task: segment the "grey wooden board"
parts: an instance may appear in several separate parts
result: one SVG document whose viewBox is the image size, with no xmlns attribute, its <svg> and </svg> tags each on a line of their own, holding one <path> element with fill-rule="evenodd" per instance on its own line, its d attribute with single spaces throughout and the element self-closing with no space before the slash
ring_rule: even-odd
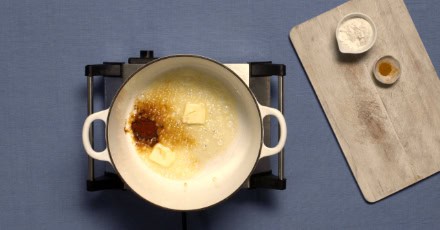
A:
<svg viewBox="0 0 440 230">
<path fill-rule="evenodd" d="M 366 200 L 370 202 L 376 202 L 439 171 L 440 166 L 440 85 L 438 77 L 403 0 L 352 0 L 293 28 L 290 33 L 291 40 L 325 113 L 354 176 Z M 336 27 L 339 20 L 351 12 L 359 12 L 369 15 L 376 24 L 378 35 L 376 43 L 369 52 L 359 55 L 344 55 L 339 53 L 335 36 Z M 392 55 L 400 61 L 402 68 L 402 74 L 398 82 L 390 87 L 386 87 L 376 82 L 372 74 L 372 68 L 375 61 L 385 55 Z"/>
</svg>

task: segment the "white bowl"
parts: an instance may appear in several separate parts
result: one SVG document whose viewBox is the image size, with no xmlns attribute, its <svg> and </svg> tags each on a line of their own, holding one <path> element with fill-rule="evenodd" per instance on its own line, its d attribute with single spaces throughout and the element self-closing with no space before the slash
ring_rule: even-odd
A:
<svg viewBox="0 0 440 230">
<path fill-rule="evenodd" d="M 378 81 L 384 84 L 389 85 L 393 84 L 400 78 L 401 72 L 401 66 L 399 61 L 395 58 L 393 56 L 387 55 L 388 56 L 384 56 L 377 60 L 374 66 L 373 72 L 376 79 Z"/>
<path fill-rule="evenodd" d="M 336 29 L 336 37 L 340 53 L 345 53 L 358 54 L 363 53 L 369 50 L 374 44 L 376 40 L 377 36 L 377 32 L 376 27 L 374 23 L 370 17 L 364 14 L 360 13 L 352 13 L 345 16 L 339 22 Z M 356 22 L 356 26 L 349 26 L 345 23 L 354 19 L 364 19 Z M 369 37 L 365 30 L 363 32 L 358 28 L 362 27 L 371 33 Z M 347 31 L 352 32 L 348 35 Z"/>
</svg>

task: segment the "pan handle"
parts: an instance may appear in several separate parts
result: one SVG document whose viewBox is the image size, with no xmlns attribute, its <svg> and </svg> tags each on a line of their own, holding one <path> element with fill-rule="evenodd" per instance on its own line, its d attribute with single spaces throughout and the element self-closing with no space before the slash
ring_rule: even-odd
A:
<svg viewBox="0 0 440 230">
<path fill-rule="evenodd" d="M 279 153 L 284 147 L 286 141 L 287 135 L 287 128 L 285 119 L 283 115 L 279 110 L 272 108 L 264 106 L 259 105 L 259 108 L 261 112 L 261 117 L 262 121 L 266 116 L 274 116 L 278 120 L 280 132 L 279 133 L 279 141 L 277 145 L 273 147 L 267 147 L 263 142 L 263 145 L 261 149 L 260 159 L 264 157 L 270 156 Z"/>
<path fill-rule="evenodd" d="M 97 152 L 92 148 L 89 137 L 89 131 L 90 127 L 95 120 L 102 120 L 106 125 L 109 109 L 98 112 L 94 113 L 88 116 L 85 121 L 83 126 L 82 133 L 82 139 L 85 150 L 89 156 L 97 160 L 111 162 L 108 151 L 108 150 L 107 146 L 102 152 Z"/>
</svg>

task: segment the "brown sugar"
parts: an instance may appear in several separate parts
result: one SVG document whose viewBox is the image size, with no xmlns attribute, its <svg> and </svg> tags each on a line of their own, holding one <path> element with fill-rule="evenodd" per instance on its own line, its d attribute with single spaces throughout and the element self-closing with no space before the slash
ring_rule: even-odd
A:
<svg viewBox="0 0 440 230">
<path fill-rule="evenodd" d="M 157 127 L 155 122 L 151 120 L 146 117 L 142 116 L 142 114 L 137 114 L 134 118 L 134 119 L 131 124 L 132 132 L 133 130 L 134 138 L 139 142 L 143 142 L 151 147 L 153 147 L 158 141 Z"/>
<path fill-rule="evenodd" d="M 123 129 L 127 132 L 131 133 L 134 140 L 139 151 L 144 152 L 144 150 L 150 151 L 155 144 L 160 143 L 168 147 L 173 148 L 177 146 L 193 146 L 195 142 L 187 129 L 180 119 L 176 119 L 173 115 L 174 108 L 168 100 L 167 91 L 166 89 L 162 88 L 162 92 L 153 94 L 154 96 L 147 97 L 143 99 L 138 98 L 135 102 L 134 108 L 127 122 L 129 126 Z"/>
</svg>

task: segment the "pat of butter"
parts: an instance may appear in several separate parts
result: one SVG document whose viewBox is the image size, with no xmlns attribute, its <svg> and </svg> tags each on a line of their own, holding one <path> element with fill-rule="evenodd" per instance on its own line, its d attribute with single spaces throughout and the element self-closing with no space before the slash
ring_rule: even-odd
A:
<svg viewBox="0 0 440 230">
<path fill-rule="evenodd" d="M 183 118 L 183 123 L 190 124 L 204 124 L 206 119 L 206 112 L 205 105 L 201 103 L 200 104 L 188 103 L 187 103 L 185 107 Z"/>
<path fill-rule="evenodd" d="M 149 156 L 149 159 L 158 164 L 164 167 L 168 167 L 175 161 L 176 155 L 176 154 L 167 147 L 159 143 L 157 143 L 153 148 L 152 152 Z"/>
</svg>

